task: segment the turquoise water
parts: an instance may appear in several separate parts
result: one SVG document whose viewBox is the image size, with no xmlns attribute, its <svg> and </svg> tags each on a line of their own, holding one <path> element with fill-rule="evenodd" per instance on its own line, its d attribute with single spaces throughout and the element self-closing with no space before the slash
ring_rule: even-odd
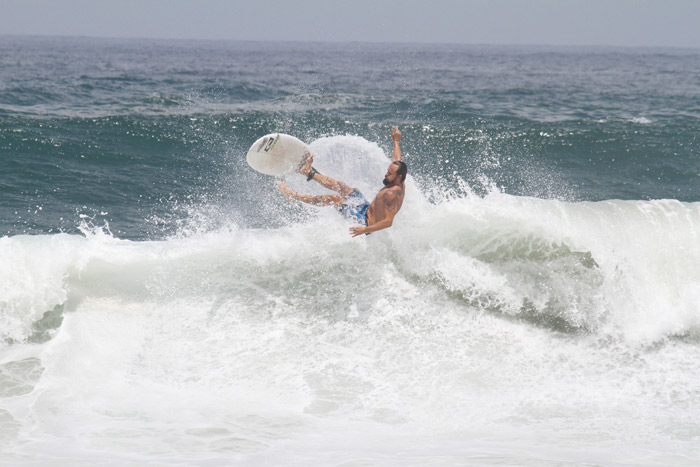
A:
<svg viewBox="0 0 700 467">
<path fill-rule="evenodd" d="M 274 130 L 293 134 L 310 143 L 324 136 L 353 134 L 390 150 L 386 134 L 390 125 L 401 124 L 413 175 L 429 185 L 436 179 L 452 187 L 459 178 L 483 194 L 483 183 L 513 195 L 572 201 L 675 199 L 689 203 L 700 199 L 697 164 L 700 105 L 699 52 L 691 50 L 512 48 L 497 47 L 288 44 L 193 42 L 150 42 L 86 39 L 3 38 L 0 44 L 0 144 L 3 179 L 1 213 L 3 234 L 75 232 L 81 214 L 105 221 L 124 239 L 160 238 L 177 230 L 183 204 L 212 208 L 244 225 L 274 225 L 276 217 L 262 220 L 257 198 L 270 193 L 272 185 L 239 162 L 253 140 Z"/>
<path fill-rule="evenodd" d="M 696 465 L 700 459 L 700 383 L 700 169 L 700 50 L 652 49 L 148 41 L 0 36 L 0 463 L 11 465 L 426 465 Z M 399 124 L 409 176 L 405 203 L 392 229 L 364 238 L 350 238 L 347 223 L 332 211 L 290 204 L 277 193 L 273 179 L 250 170 L 243 158 L 254 140 L 272 131 L 293 134 L 311 146 L 318 170 L 354 185 L 369 196 L 377 191 L 391 154 L 390 127 Z M 285 180 L 296 189 L 322 194 L 322 189 L 293 174 Z"/>
</svg>

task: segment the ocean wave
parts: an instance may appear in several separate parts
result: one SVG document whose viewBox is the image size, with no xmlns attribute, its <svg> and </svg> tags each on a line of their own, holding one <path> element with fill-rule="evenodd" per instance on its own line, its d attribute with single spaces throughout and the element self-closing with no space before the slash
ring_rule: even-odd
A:
<svg viewBox="0 0 700 467">
<path fill-rule="evenodd" d="M 82 300 L 105 299 L 148 303 L 153 300 L 248 300 L 257 305 L 283 300 L 300 312 L 312 310 L 329 316 L 346 317 L 350 303 L 373 310 L 383 298 L 386 268 L 392 268 L 412 295 L 439 294 L 467 313 L 479 310 L 564 333 L 591 333 L 635 343 L 652 342 L 669 337 L 699 333 L 700 311 L 694 298 L 700 293 L 700 277 L 696 265 L 700 258 L 700 203 L 681 203 L 676 201 L 569 203 L 511 196 L 496 192 L 482 198 L 472 195 L 431 203 L 421 197 L 411 183 L 406 204 L 392 229 L 365 238 L 350 239 L 346 224 L 332 212 L 320 211 L 309 220 L 275 229 L 244 229 L 232 228 L 162 241 L 133 242 L 118 239 L 100 230 L 85 237 L 65 234 L 0 238 L 3 289 L 1 295 L 2 339 L 16 341 L 26 340 L 36 331 L 31 326 L 45 314 L 63 305 L 69 313 Z"/>
<path fill-rule="evenodd" d="M 665 429 L 664 436 L 680 440 L 695 422 L 697 356 L 700 339 L 700 277 L 696 265 L 699 259 L 700 203 L 628 201 L 573 203 L 512 196 L 495 191 L 483 197 L 462 193 L 428 201 L 409 178 L 405 204 L 391 229 L 358 239 L 348 236 L 348 224 L 332 211 L 313 208 L 278 228 L 240 228 L 233 224 L 216 230 L 194 231 L 158 241 L 133 241 L 116 238 L 105 226 L 82 224 L 83 234 L 0 237 L 0 420 L 9 440 L 16 442 L 27 425 L 40 427 L 25 443 L 8 442 L 5 456 L 38 459 L 83 455 L 85 442 L 100 447 L 95 458 L 113 457 L 131 445 L 131 460 L 150 459 L 154 441 L 179 453 L 179 459 L 200 459 L 220 450 L 245 464 L 274 455 L 278 441 L 270 443 L 269 430 L 282 439 L 303 457 L 309 450 L 303 439 L 317 440 L 318 433 L 364 445 L 372 438 L 385 436 L 459 438 L 476 427 L 500 435 L 514 425 L 549 434 L 554 419 L 572 436 L 587 430 L 593 416 L 605 427 L 614 425 L 650 441 L 648 426 L 663 416 L 675 422 Z M 591 444 L 603 442 L 604 435 L 591 432 Z M 174 426 L 177 431 L 178 448 L 169 444 Z M 80 433 L 80 444 L 65 438 L 72 432 Z M 188 410 L 179 410 L 183 400 L 191 401 Z M 348 425 L 359 427 L 349 436 Z"/>
</svg>

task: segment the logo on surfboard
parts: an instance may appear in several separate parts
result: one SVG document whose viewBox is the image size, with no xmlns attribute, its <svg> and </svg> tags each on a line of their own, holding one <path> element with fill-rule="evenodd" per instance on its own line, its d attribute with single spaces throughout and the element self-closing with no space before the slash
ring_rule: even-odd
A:
<svg viewBox="0 0 700 467">
<path fill-rule="evenodd" d="M 257 152 L 261 152 L 261 148 L 264 152 L 267 152 L 271 150 L 279 140 L 280 138 L 280 134 L 277 134 L 276 137 L 268 136 L 263 139 L 257 149 Z"/>
</svg>

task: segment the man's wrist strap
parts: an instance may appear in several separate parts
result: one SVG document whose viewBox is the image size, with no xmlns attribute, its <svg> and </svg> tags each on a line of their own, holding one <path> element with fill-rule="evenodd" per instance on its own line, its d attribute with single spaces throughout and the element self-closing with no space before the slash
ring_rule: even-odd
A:
<svg viewBox="0 0 700 467">
<path fill-rule="evenodd" d="M 315 174 L 319 173 L 313 166 L 307 175 L 307 182 L 312 180 Z"/>
</svg>

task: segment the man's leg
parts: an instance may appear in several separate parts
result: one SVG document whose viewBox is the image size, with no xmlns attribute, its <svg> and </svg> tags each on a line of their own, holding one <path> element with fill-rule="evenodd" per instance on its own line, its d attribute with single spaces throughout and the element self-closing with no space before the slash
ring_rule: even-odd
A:
<svg viewBox="0 0 700 467">
<path fill-rule="evenodd" d="M 346 201 L 340 196 L 335 194 L 329 195 L 307 195 L 298 193 L 290 188 L 282 182 L 278 182 L 278 187 L 280 191 L 285 197 L 291 201 L 300 201 L 309 204 L 320 206 L 337 206 Z"/>
<path fill-rule="evenodd" d="M 355 190 L 342 182 L 317 172 L 313 175 L 313 180 L 319 183 L 326 188 L 339 193 L 342 197 L 346 198 Z M 312 163 L 314 155 L 310 155 L 304 165 L 300 168 L 299 172 L 303 175 L 307 177 L 312 168 Z M 344 202 L 344 199 L 339 202 Z"/>
</svg>

